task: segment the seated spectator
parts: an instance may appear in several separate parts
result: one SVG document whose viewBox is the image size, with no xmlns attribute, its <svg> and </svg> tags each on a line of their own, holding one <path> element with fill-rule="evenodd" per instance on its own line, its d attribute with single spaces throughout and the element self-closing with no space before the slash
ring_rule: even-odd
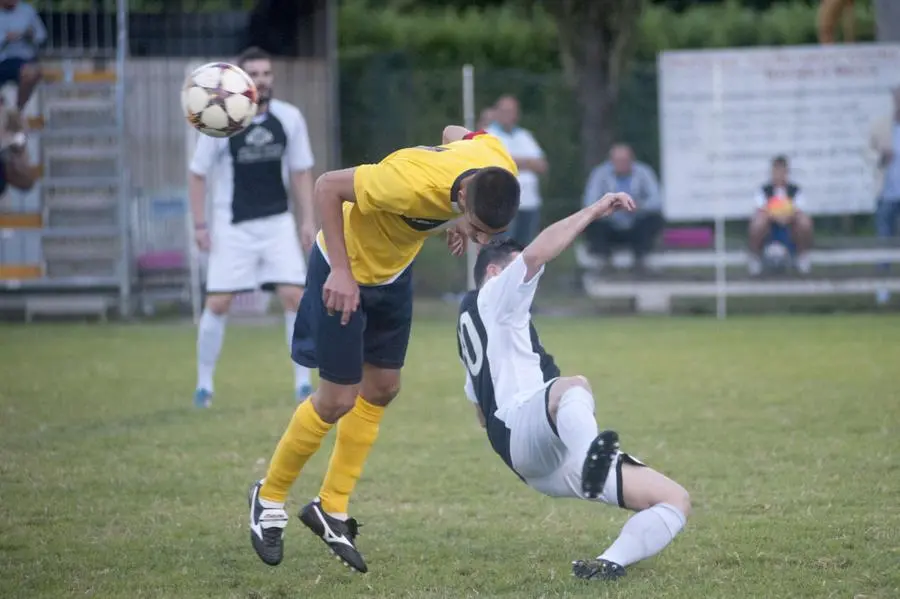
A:
<svg viewBox="0 0 900 599">
<path fill-rule="evenodd" d="M 750 220 L 749 229 L 749 248 L 751 253 L 748 269 L 751 275 L 756 276 L 761 274 L 763 267 L 762 254 L 767 243 L 775 242 L 785 244 L 794 256 L 794 265 L 800 274 L 809 274 L 811 267 L 808 255 L 813 240 L 813 221 L 804 211 L 806 207 L 800 187 L 788 180 L 789 170 L 787 158 L 783 156 L 776 156 L 772 162 L 771 180 L 760 188 L 756 196 L 756 211 Z"/>
<path fill-rule="evenodd" d="M 47 35 L 43 23 L 32 5 L 17 0 L 0 0 L 0 87 L 14 81 L 17 85 L 17 107 L 20 111 L 25 107 L 41 77 L 41 71 L 37 61 L 37 49 L 46 39 Z"/>
<path fill-rule="evenodd" d="M 8 185 L 24 190 L 29 190 L 35 183 L 35 174 L 29 159 L 26 144 L 26 137 L 21 127 L 21 122 L 17 114 L 6 109 L 0 103 L 0 195 L 4 194 Z"/>
<path fill-rule="evenodd" d="M 634 254 L 636 271 L 640 272 L 645 269 L 645 259 L 652 249 L 663 227 L 662 206 L 657 175 L 649 165 L 635 160 L 631 147 L 625 144 L 617 144 L 611 149 L 609 160 L 593 169 L 586 185 L 583 202 L 586 206 L 596 201 L 606 193 L 615 192 L 629 193 L 636 202 L 637 208 L 635 212 L 618 212 L 604 219 L 592 223 L 586 230 L 586 236 L 591 252 L 601 256 L 608 262 L 614 249 L 618 247 L 629 247 Z"/>
</svg>

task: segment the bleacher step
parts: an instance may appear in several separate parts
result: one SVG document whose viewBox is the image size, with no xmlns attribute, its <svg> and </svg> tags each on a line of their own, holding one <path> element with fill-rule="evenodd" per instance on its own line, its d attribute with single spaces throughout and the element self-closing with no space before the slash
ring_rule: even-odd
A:
<svg viewBox="0 0 900 599">
<path fill-rule="evenodd" d="M 26 321 L 31 322 L 35 316 L 41 315 L 50 316 L 76 316 L 95 315 L 105 321 L 107 317 L 107 313 L 111 303 L 107 297 L 96 295 L 55 295 L 53 296 L 35 296 L 26 298 L 25 305 Z"/>
</svg>

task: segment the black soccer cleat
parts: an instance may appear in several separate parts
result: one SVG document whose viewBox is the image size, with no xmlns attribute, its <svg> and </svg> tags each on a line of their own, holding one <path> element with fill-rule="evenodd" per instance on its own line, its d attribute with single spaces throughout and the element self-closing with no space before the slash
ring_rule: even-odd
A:
<svg viewBox="0 0 900 599">
<path fill-rule="evenodd" d="M 275 566 L 281 563 L 283 556 L 283 540 L 284 530 L 288 522 L 289 517 L 283 508 L 266 508 L 260 502 L 259 493 L 263 481 L 258 481 L 251 486 L 249 494 L 250 522 L 250 535 L 252 546 L 261 560 L 268 565 Z"/>
<path fill-rule="evenodd" d="M 604 580 L 615 580 L 622 577 L 627 573 L 623 566 L 607 560 L 598 558 L 590 560 L 578 560 L 573 563 L 573 574 L 575 577 L 587 580 L 595 579 Z"/>
<path fill-rule="evenodd" d="M 600 433 L 589 448 L 582 468 L 582 491 L 585 498 L 590 499 L 595 499 L 601 496 L 610 469 L 620 446 L 618 432 L 608 430 Z"/>
<path fill-rule="evenodd" d="M 367 566 L 361 554 L 356 547 L 355 542 L 360 525 L 354 518 L 343 521 L 329 515 L 322 510 L 319 498 L 317 498 L 302 508 L 299 517 L 302 522 L 327 545 L 336 557 L 350 568 L 361 573 L 367 573 Z"/>
</svg>

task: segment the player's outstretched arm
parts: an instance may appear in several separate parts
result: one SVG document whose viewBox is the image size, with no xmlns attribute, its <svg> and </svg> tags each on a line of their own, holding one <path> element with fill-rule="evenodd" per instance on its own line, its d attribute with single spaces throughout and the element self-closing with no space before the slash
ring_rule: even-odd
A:
<svg viewBox="0 0 900 599">
<path fill-rule="evenodd" d="M 544 229 L 525 249 L 522 255 L 528 269 L 524 281 L 528 282 L 536 275 L 545 264 L 551 261 L 571 245 L 590 223 L 619 210 L 633 211 L 635 207 L 634 201 L 627 193 L 608 193 L 599 200 L 564 219 L 557 222 Z"/>
<path fill-rule="evenodd" d="M 314 193 L 314 201 L 322 220 L 322 227 L 331 270 L 323 290 L 323 300 L 327 310 L 342 313 L 342 324 L 346 324 L 359 305 L 359 289 L 353 277 L 347 252 L 344 233 L 343 202 L 356 202 L 354 187 L 354 178 L 355 168 L 326 172 L 316 182 Z"/>
</svg>

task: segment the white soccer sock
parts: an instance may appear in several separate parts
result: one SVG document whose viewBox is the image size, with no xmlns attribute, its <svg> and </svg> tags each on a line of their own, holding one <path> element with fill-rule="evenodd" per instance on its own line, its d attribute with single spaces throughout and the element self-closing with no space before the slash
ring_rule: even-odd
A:
<svg viewBox="0 0 900 599">
<path fill-rule="evenodd" d="M 294 369 L 295 385 L 295 390 L 303 386 L 310 384 L 310 373 L 309 369 L 296 363 L 292 359 L 292 364 Z M 297 312 L 285 311 L 284 315 L 286 335 L 289 352 L 289 356 L 292 349 L 293 333 Z"/>
<path fill-rule="evenodd" d="M 670 543 L 685 525 L 686 519 L 683 513 L 672 504 L 660 503 L 634 515 L 625 523 L 619 536 L 615 541 L 599 558 L 618 564 L 624 567 L 657 554 Z"/>
<path fill-rule="evenodd" d="M 222 347 L 227 319 L 227 315 L 218 315 L 205 308 L 199 321 L 197 344 L 197 388 L 213 392 L 213 378 L 217 361 Z"/>
<path fill-rule="evenodd" d="M 559 436 L 571 455 L 585 458 L 591 444 L 598 435 L 598 428 L 594 414 L 594 401 L 591 393 L 582 387 L 573 387 L 564 392 L 560 400 L 556 417 L 556 425 Z"/>
</svg>

